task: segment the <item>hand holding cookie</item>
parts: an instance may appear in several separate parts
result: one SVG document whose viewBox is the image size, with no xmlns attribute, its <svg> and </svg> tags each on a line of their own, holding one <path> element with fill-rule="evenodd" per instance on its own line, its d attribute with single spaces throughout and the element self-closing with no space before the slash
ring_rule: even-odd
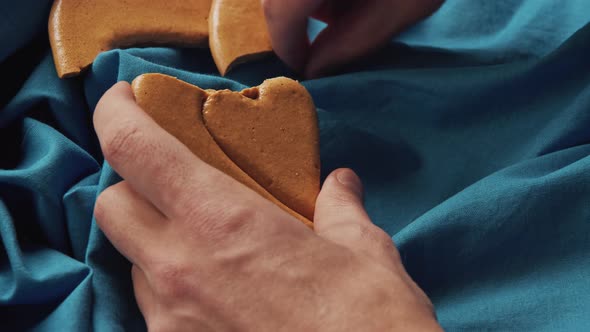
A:
<svg viewBox="0 0 590 332">
<path fill-rule="evenodd" d="M 125 180 L 102 193 L 97 200 L 95 214 L 98 224 L 115 247 L 133 263 L 132 276 L 137 301 L 150 330 L 157 331 L 411 331 L 440 331 L 429 300 L 406 273 L 398 253 L 389 236 L 371 222 L 362 205 L 362 185 L 352 170 L 336 170 L 326 180 L 316 202 L 313 231 L 291 215 L 231 177 L 202 161 L 177 139 L 162 128 L 138 106 L 128 83 L 118 83 L 105 94 L 94 113 L 94 123 L 106 160 Z"/>
<path fill-rule="evenodd" d="M 321 76 L 339 66 L 363 56 L 383 46 L 393 36 L 412 24 L 426 17 L 438 9 L 444 0 L 379 0 L 375 1 L 357 0 L 300 0 L 296 1 L 280 0 L 262 0 L 273 48 L 276 54 L 295 70 L 304 72 L 307 77 Z M 307 31 L 308 17 L 313 17 L 328 24 L 327 28 L 322 31 L 310 46 Z"/>
</svg>

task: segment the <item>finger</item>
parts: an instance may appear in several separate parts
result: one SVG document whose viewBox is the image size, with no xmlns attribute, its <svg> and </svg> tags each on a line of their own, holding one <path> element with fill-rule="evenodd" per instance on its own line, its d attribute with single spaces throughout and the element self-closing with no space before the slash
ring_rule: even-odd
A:
<svg viewBox="0 0 590 332">
<path fill-rule="evenodd" d="M 190 200 L 190 187 L 199 185 L 194 177 L 194 172 L 201 172 L 205 177 L 211 173 L 211 168 L 194 155 L 184 145 L 154 122 L 136 103 L 129 84 L 125 83 L 118 83 L 105 93 L 97 105 L 94 115 L 94 124 L 100 143 L 105 158 L 118 174 L 128 181 L 134 189 L 145 197 L 168 217 L 174 217 L 175 209 L 182 204 L 182 200 Z"/>
<path fill-rule="evenodd" d="M 332 24 L 335 18 L 337 18 L 341 16 L 350 10 L 355 4 L 361 0 L 324 0 L 322 4 L 311 16 L 311 17 L 316 19 L 322 21 L 327 24 Z"/>
<path fill-rule="evenodd" d="M 132 278 L 135 297 L 137 303 L 139 308 L 147 323 L 147 318 L 152 316 L 154 309 L 156 306 L 154 295 L 149 283 L 145 274 L 137 265 L 133 265 L 131 272 Z"/>
<path fill-rule="evenodd" d="M 339 13 L 337 17 L 332 18 L 331 24 L 318 35 L 311 47 L 309 53 L 309 60 L 305 69 L 305 77 L 319 77 L 344 64 L 348 63 L 374 51 L 387 44 L 392 36 L 400 32 L 408 26 L 429 15 L 440 6 L 443 0 L 431 0 L 409 1 L 397 0 L 395 1 L 358 1 L 352 2 L 347 10 Z"/>
<path fill-rule="evenodd" d="M 234 233 L 247 227 L 251 232 L 255 227 L 262 235 L 272 229 L 299 228 L 308 230 L 279 208 L 228 176 L 207 164 L 196 156 L 183 144 L 155 123 L 135 102 L 130 86 L 126 83 L 118 83 L 101 98 L 94 114 L 94 123 L 105 158 L 110 164 L 131 186 L 135 190 L 150 202 L 169 219 L 189 222 L 196 235 L 211 239 L 212 233 L 221 236 L 229 232 Z"/>
<path fill-rule="evenodd" d="M 133 263 L 143 265 L 150 252 L 157 251 L 160 234 L 166 223 L 165 217 L 151 204 L 132 189 L 127 182 L 123 181 L 108 188 L 99 195 L 95 205 L 94 214 L 98 225 L 118 251 L 128 258 Z"/>
<path fill-rule="evenodd" d="M 301 71 L 306 61 L 309 47 L 309 41 L 307 33 L 307 28 L 308 18 L 325 0 L 299 0 L 295 1 L 273 0 L 261 0 L 265 15 L 274 52 L 290 67 L 296 71 Z"/>
<path fill-rule="evenodd" d="M 346 169 L 337 169 L 325 181 L 317 200 L 314 221 L 314 229 L 319 236 L 358 252 L 363 252 L 391 269 L 399 267 L 400 262 L 399 254 L 391 238 L 382 230 L 372 223 L 363 206 L 362 195 L 363 190 L 360 180 L 353 171 Z"/>
</svg>

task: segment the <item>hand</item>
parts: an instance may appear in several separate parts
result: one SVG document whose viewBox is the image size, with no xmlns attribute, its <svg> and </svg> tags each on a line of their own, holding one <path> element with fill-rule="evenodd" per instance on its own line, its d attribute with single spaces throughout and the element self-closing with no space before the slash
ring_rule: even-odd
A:
<svg viewBox="0 0 590 332">
<path fill-rule="evenodd" d="M 372 224 L 362 206 L 361 183 L 353 172 L 345 169 L 337 170 L 328 177 L 318 198 L 315 219 L 315 232 L 241 184 L 201 161 L 176 139 L 161 128 L 136 105 L 128 83 L 118 83 L 103 96 L 95 110 L 94 123 L 105 158 L 125 180 L 105 190 L 98 198 L 94 212 L 99 226 L 117 249 L 133 263 L 132 276 L 137 302 L 151 331 L 389 331 L 398 330 L 440 331 L 430 301 L 406 273 L 396 249 L 388 235 Z"/>
<path fill-rule="evenodd" d="M 385 45 L 394 35 L 399 33 L 404 29 L 431 14 L 440 7 L 444 0 L 261 0 L 265 12 L 274 51 L 286 64 L 296 71 L 303 71 L 306 77 L 320 76 L 335 68 L 365 55 Z M 307 35 L 307 23 L 310 16 L 325 22 L 329 25 L 322 31 L 311 46 Z"/>
</svg>

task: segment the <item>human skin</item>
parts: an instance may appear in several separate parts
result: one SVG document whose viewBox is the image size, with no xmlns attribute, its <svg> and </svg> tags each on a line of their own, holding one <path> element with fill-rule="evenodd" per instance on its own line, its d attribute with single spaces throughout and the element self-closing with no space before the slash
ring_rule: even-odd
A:
<svg viewBox="0 0 590 332">
<path fill-rule="evenodd" d="M 150 331 L 440 331 L 431 302 L 406 272 L 391 238 L 372 223 L 363 207 L 361 181 L 350 169 L 335 170 L 326 180 L 318 197 L 313 230 L 236 181 L 200 160 L 175 138 L 162 129 L 136 104 L 129 84 L 122 82 L 112 87 L 99 101 L 94 114 L 94 123 L 105 158 L 124 180 L 108 188 L 98 196 L 94 213 L 98 224 L 112 243 L 133 265 L 131 272 L 137 302 Z"/>
<path fill-rule="evenodd" d="M 311 78 L 325 75 L 343 65 L 375 51 L 389 42 L 390 39 L 411 25 L 430 15 L 440 7 L 444 0 L 261 0 L 264 10 L 274 51 L 286 64 L 296 71 L 303 72 L 306 77 Z M 307 34 L 308 17 L 313 17 L 328 24 L 327 28 L 322 31 L 311 44 Z"/>
</svg>

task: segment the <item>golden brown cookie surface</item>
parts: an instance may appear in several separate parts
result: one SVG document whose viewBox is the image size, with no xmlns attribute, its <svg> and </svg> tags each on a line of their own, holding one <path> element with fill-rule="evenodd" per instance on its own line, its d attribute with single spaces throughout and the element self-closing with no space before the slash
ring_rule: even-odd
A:
<svg viewBox="0 0 590 332">
<path fill-rule="evenodd" d="M 241 168 L 275 197 L 308 219 L 313 220 L 315 200 L 320 188 L 319 136 L 316 111 L 311 97 L 304 87 L 291 79 L 280 77 L 268 80 L 258 87 L 248 89 L 238 93 L 227 90 L 212 93 L 204 104 L 203 115 L 206 127 L 224 152 Z"/>
<path fill-rule="evenodd" d="M 209 20 L 209 27 L 210 37 L 209 42 L 212 54 L 219 71 L 223 76 L 233 66 L 245 61 L 268 54 L 272 52 L 272 48 L 266 22 L 260 0 L 213 0 Z"/>
<path fill-rule="evenodd" d="M 262 155 L 257 149 L 263 148 L 278 154 L 278 158 L 283 158 L 285 151 L 300 151 L 306 149 L 286 147 L 294 138 L 299 137 L 296 129 L 291 129 L 284 139 L 268 141 L 259 145 L 236 143 L 241 152 L 237 153 L 229 140 L 223 139 L 223 149 L 212 136 L 219 138 L 231 127 L 222 128 L 220 133 L 210 134 L 220 126 L 218 122 L 237 113 L 238 109 L 227 112 L 220 112 L 220 107 L 225 107 L 227 103 L 219 103 L 217 98 L 232 94 L 240 98 L 251 99 L 238 92 L 218 91 L 205 91 L 197 87 L 168 76 L 159 74 L 145 74 L 135 79 L 132 85 L 138 104 L 161 126 L 177 138 L 202 160 L 231 176 L 294 216 L 311 228 L 310 216 L 302 216 L 303 212 L 298 213 L 300 202 L 314 202 L 319 190 L 319 149 L 310 147 L 307 151 L 317 151 L 317 156 L 311 156 L 310 161 L 299 162 L 298 166 L 304 168 L 296 176 L 291 165 L 287 172 L 280 172 L 280 167 L 285 167 L 285 163 L 281 161 L 273 167 L 268 166 L 268 162 L 273 159 L 270 155 Z M 264 130 L 278 123 L 272 121 L 285 120 L 285 116 L 267 116 L 272 108 L 260 109 L 259 116 L 247 116 L 239 121 L 250 122 L 246 127 L 237 123 L 231 124 L 236 131 L 250 131 L 252 126 Z M 292 117 L 303 115 L 307 120 L 296 121 L 286 126 L 303 125 L 312 126 L 312 128 L 299 128 L 301 134 L 317 135 L 317 122 L 316 117 L 300 110 Z M 278 192 L 275 186 L 266 187 L 262 181 L 270 176 L 274 178 L 273 183 L 280 183 L 282 188 L 291 183 L 299 187 L 292 199 L 283 193 L 282 199 L 272 192 Z M 284 78 L 268 80 L 258 90 L 266 96 L 272 95 L 277 83 L 288 81 L 299 84 Z M 283 96 L 274 102 L 285 102 L 288 94 L 278 88 L 276 96 Z M 210 128 L 206 127 L 203 115 L 203 104 L 206 105 Z M 231 151 L 240 158 L 239 162 L 232 159 L 225 151 Z M 243 112 L 252 111 L 242 104 L 234 106 L 242 107 Z M 264 135 L 249 136 L 258 139 L 269 139 Z M 262 170 L 270 170 L 270 175 L 260 176 Z M 310 108 L 315 114 L 312 103 L 300 107 Z M 302 174 L 315 174 L 317 168 L 317 179 Z M 312 101 L 293 98 L 293 102 Z M 246 160 L 245 155 L 250 155 L 252 160 Z M 287 107 L 285 111 L 292 111 L 293 107 Z M 303 91 L 295 91 L 296 96 Z M 304 198 L 302 193 L 310 196 Z M 302 142 L 291 142 L 296 145 Z M 254 149 L 250 153 L 246 149 Z M 303 182 L 304 177 L 309 183 Z M 246 138 L 251 134 L 244 134 Z"/>
<path fill-rule="evenodd" d="M 116 48 L 137 45 L 151 45 L 164 44 L 188 46 L 207 46 L 208 32 L 208 17 L 210 10 L 211 0 L 97 0 L 55 0 L 49 18 L 49 35 L 58 76 L 62 78 L 76 75 L 89 66 L 100 52 Z"/>
</svg>

